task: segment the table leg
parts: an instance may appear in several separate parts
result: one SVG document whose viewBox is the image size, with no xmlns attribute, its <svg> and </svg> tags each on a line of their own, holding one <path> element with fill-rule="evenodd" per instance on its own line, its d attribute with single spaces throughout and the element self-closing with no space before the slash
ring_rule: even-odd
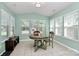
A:
<svg viewBox="0 0 79 59">
<path fill-rule="evenodd" d="M 36 43 L 35 49 L 35 53 L 39 48 L 43 48 L 44 50 L 43 45 L 44 47 L 42 40 L 36 40 L 35 45 Z"/>
<path fill-rule="evenodd" d="M 49 46 L 50 44 L 50 37 L 49 39 Z"/>
<path fill-rule="evenodd" d="M 52 39 L 52 49 L 53 47 L 53 37 Z"/>
<path fill-rule="evenodd" d="M 35 49 L 35 53 L 38 49 L 38 40 L 36 40 L 35 45 L 36 43 Z"/>
<path fill-rule="evenodd" d="M 34 40 L 34 48 L 36 45 L 36 40 Z"/>
<path fill-rule="evenodd" d="M 43 49 L 45 49 L 46 51 L 47 47 L 47 42 L 48 41 L 44 40 L 43 45 Z"/>
<path fill-rule="evenodd" d="M 47 47 L 47 41 L 43 40 L 36 40 L 34 46 L 35 44 L 35 52 L 40 48 L 45 49 L 46 51 Z"/>
</svg>

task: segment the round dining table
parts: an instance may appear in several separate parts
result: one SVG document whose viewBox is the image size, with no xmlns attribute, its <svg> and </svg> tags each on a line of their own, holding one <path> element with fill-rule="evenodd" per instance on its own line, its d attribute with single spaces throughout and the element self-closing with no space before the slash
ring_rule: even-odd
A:
<svg viewBox="0 0 79 59">
<path fill-rule="evenodd" d="M 36 36 L 30 36 L 30 38 L 34 40 L 34 44 L 35 50 L 36 52 L 39 48 L 43 48 L 42 49 L 46 50 L 47 46 L 47 41 L 45 40 L 49 37 Z"/>
</svg>

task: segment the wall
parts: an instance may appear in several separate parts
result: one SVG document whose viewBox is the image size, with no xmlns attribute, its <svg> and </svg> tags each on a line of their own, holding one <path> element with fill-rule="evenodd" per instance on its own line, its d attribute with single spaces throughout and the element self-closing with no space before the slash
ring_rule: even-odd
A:
<svg viewBox="0 0 79 59">
<path fill-rule="evenodd" d="M 79 51 L 79 40 L 77 41 L 72 40 L 65 37 L 64 36 L 64 35 L 60 36 L 56 36 L 56 39 L 54 39 L 70 47 L 71 48 L 76 50 Z M 66 14 L 70 12 L 75 10 L 79 10 L 79 2 L 76 2 L 74 3 L 61 11 L 51 16 L 50 22 L 53 18 L 59 17 L 57 16 L 62 16 L 62 17 Z M 64 25 L 62 28 L 63 30 Z M 79 34 L 79 32 L 77 33 Z M 79 11 L 78 12 L 79 14 Z M 64 21 L 64 18 L 63 19 Z M 78 19 L 79 19 L 79 18 L 78 17 Z M 59 20 L 58 19 L 58 21 L 59 21 Z M 78 20 L 78 22 L 79 22 L 79 21 Z M 64 32 L 63 31 L 63 33 L 64 33 Z M 78 36 L 79 36 L 79 35 L 78 35 Z"/>
</svg>

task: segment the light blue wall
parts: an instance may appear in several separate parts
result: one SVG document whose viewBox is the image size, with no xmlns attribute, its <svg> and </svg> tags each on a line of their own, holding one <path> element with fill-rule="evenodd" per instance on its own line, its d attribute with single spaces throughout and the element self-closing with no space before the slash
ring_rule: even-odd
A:
<svg viewBox="0 0 79 59">
<path fill-rule="evenodd" d="M 64 31 L 63 31 L 63 35 L 62 36 L 56 36 L 56 39 L 54 39 L 72 48 L 75 49 L 79 51 L 79 41 L 74 41 L 74 40 L 72 40 L 65 37 L 64 37 Z M 50 17 L 51 19 L 50 19 L 51 22 L 52 18 L 55 18 L 60 16 L 64 17 L 64 15 L 75 10 L 79 10 L 79 2 L 76 2 L 61 11 L 53 15 Z M 64 26 L 62 26 L 62 28 L 64 30 Z M 79 31 L 78 34 L 79 34 Z M 74 33 L 77 34 L 77 33 Z M 78 12 L 79 13 L 79 11 Z M 64 20 L 64 18 L 63 19 Z M 78 18 L 79 19 L 79 18 Z M 59 21 L 59 20 L 58 21 Z M 78 21 L 79 22 L 79 21 Z M 64 22 L 63 23 L 64 23 Z M 63 24 L 64 25 L 64 24 Z M 78 36 L 79 36 L 79 35 Z"/>
</svg>

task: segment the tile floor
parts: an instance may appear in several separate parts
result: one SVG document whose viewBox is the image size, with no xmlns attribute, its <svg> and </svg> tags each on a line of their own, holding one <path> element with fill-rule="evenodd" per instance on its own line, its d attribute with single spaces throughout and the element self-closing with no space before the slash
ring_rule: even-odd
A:
<svg viewBox="0 0 79 59">
<path fill-rule="evenodd" d="M 12 52 L 10 56 L 78 56 L 79 54 L 73 51 L 68 49 L 69 48 L 66 48 L 55 42 L 54 43 L 54 48 L 53 48 L 50 46 L 47 47 L 47 50 L 39 49 L 38 51 L 34 52 L 33 41 L 21 41 L 15 48 L 13 52 Z"/>
</svg>

